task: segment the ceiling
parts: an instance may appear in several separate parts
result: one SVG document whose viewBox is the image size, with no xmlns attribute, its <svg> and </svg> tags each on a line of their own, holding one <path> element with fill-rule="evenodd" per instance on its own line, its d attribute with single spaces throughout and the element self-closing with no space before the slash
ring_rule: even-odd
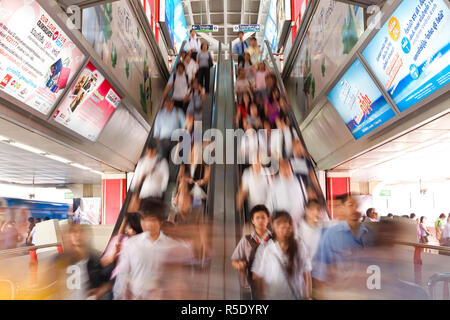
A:
<svg viewBox="0 0 450 320">
<path fill-rule="evenodd" d="M 424 125 L 360 156 L 350 160 L 328 171 L 332 174 L 343 174 L 351 177 L 353 181 L 372 181 L 401 182 L 408 182 L 422 180 L 427 180 L 450 179 L 450 167 L 449 163 L 450 155 L 450 112 Z"/>
<path fill-rule="evenodd" d="M 265 22 L 270 0 L 244 0 L 240 1 L 236 0 L 182 0 L 186 21 L 189 30 L 193 24 L 210 24 L 219 26 L 219 31 L 205 34 L 199 32 L 199 35 L 211 41 L 211 37 L 218 41 L 222 42 L 222 45 L 227 45 L 233 40 L 237 38 L 237 33 L 233 32 L 233 25 L 246 24 L 261 24 L 261 31 L 256 34 L 257 39 L 260 41 L 262 37 Z"/>
</svg>

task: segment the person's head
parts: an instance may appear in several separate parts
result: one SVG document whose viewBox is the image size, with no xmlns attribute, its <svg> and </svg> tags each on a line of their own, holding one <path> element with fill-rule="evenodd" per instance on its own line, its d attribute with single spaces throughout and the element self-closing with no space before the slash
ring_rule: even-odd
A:
<svg viewBox="0 0 450 320">
<path fill-rule="evenodd" d="M 129 212 L 127 213 L 126 214 L 126 220 L 124 229 L 124 233 L 129 237 L 130 237 L 143 232 L 140 219 L 140 214 L 136 212 Z"/>
<path fill-rule="evenodd" d="M 37 218 L 36 221 L 36 223 L 39 223 L 43 220 L 41 218 Z"/>
<path fill-rule="evenodd" d="M 196 33 L 194 29 L 192 29 L 191 28 L 190 33 L 191 38 L 195 38 L 196 37 Z"/>
<path fill-rule="evenodd" d="M 345 194 L 340 197 L 342 206 L 341 211 L 341 212 L 343 220 L 345 220 L 349 222 L 354 222 L 359 221 L 361 217 L 361 213 L 357 211 L 358 205 L 358 204 L 355 198 L 354 198 L 349 194 Z"/>
<path fill-rule="evenodd" d="M 83 226 L 79 224 L 71 223 L 70 225 L 69 223 L 68 236 L 69 242 L 72 247 L 76 248 L 80 248 L 86 246 L 85 231 Z"/>
<path fill-rule="evenodd" d="M 181 61 L 182 60 L 184 60 L 187 54 L 187 52 L 183 50 L 182 50 L 180 54 Z"/>
<path fill-rule="evenodd" d="M 409 217 L 411 219 L 415 219 L 416 217 L 415 213 L 411 213 Z"/>
<path fill-rule="evenodd" d="M 366 216 L 372 219 L 376 219 L 377 221 L 378 217 L 378 214 L 375 209 L 376 208 L 370 208 L 366 210 Z"/>
<path fill-rule="evenodd" d="M 165 100 L 164 105 L 165 109 L 169 112 L 172 112 L 174 105 L 174 101 L 171 97 L 167 97 Z"/>
<path fill-rule="evenodd" d="M 197 90 L 200 89 L 200 83 L 198 79 L 197 78 L 193 78 L 191 82 L 191 87 L 193 90 Z"/>
<path fill-rule="evenodd" d="M 420 223 L 426 223 L 426 217 L 425 216 L 421 216 L 420 219 Z"/>
<path fill-rule="evenodd" d="M 47 217 L 44 218 L 44 221 L 47 221 L 51 219 L 47 216 Z"/>
<path fill-rule="evenodd" d="M 320 205 L 318 201 L 314 199 L 310 199 L 306 205 L 305 210 L 305 217 L 307 222 L 311 224 L 316 224 L 321 220 L 321 216 Z"/>
<path fill-rule="evenodd" d="M 184 61 L 186 64 L 189 64 L 191 60 L 191 56 L 192 55 L 188 54 L 186 56 L 185 54 Z"/>
<path fill-rule="evenodd" d="M 239 31 L 238 33 L 238 37 L 240 41 L 243 41 L 243 37 L 244 35 L 243 31 Z"/>
<path fill-rule="evenodd" d="M 184 73 L 185 71 L 185 67 L 184 63 L 180 62 L 178 62 L 176 68 L 177 68 L 177 72 L 180 74 Z"/>
<path fill-rule="evenodd" d="M 238 71 L 239 78 L 241 79 L 245 79 L 246 77 L 246 73 L 244 68 L 240 68 Z"/>
<path fill-rule="evenodd" d="M 443 213 L 442 212 L 439 216 L 439 220 L 440 219 L 444 220 L 446 217 L 447 216 Z"/>
<path fill-rule="evenodd" d="M 255 37 L 251 37 L 250 42 L 252 47 L 256 47 L 257 45 L 257 41 Z"/>
<path fill-rule="evenodd" d="M 392 213 L 388 213 L 387 217 L 389 218 L 393 218 L 394 217 Z"/>
<path fill-rule="evenodd" d="M 273 213 L 272 225 L 274 234 L 274 240 L 278 242 L 284 242 L 288 244 L 287 254 L 288 258 L 287 270 L 289 275 L 292 275 L 294 272 L 294 261 L 298 256 L 298 248 L 297 241 L 295 238 L 293 222 L 291 215 L 285 211 L 277 211 Z"/>
<path fill-rule="evenodd" d="M 205 52 L 208 51 L 209 47 L 209 44 L 207 42 L 203 42 L 201 45 L 201 50 Z"/>
<path fill-rule="evenodd" d="M 250 64 L 251 66 L 251 57 L 249 53 L 247 51 L 244 55 L 244 60 L 245 62 Z"/>
<path fill-rule="evenodd" d="M 145 208 L 140 211 L 141 216 L 140 217 L 140 221 L 143 232 L 149 232 L 151 236 L 158 236 L 160 232 L 160 227 L 165 215 L 165 205 L 160 201 L 154 200 L 156 201 L 148 201 Z"/>
<path fill-rule="evenodd" d="M 274 88 L 271 93 L 273 100 L 274 100 L 278 101 L 280 97 L 280 92 L 278 88 Z"/>
<path fill-rule="evenodd" d="M 266 68 L 265 64 L 266 63 L 262 62 L 258 64 L 258 71 L 265 72 Z"/>
<path fill-rule="evenodd" d="M 279 163 L 279 172 L 282 177 L 286 178 L 286 179 L 291 177 L 293 173 L 292 174 L 292 170 L 291 165 L 289 160 L 284 158 L 280 158 Z"/>
<path fill-rule="evenodd" d="M 147 146 L 146 153 L 148 157 L 152 158 L 156 156 L 157 154 L 157 144 L 156 140 L 152 139 L 147 143 Z"/>
<path fill-rule="evenodd" d="M 34 224 L 35 222 L 35 221 L 34 217 L 30 217 L 29 216 L 28 221 L 30 224 Z"/>
<path fill-rule="evenodd" d="M 269 222 L 270 216 L 270 215 L 269 211 L 265 205 L 257 205 L 251 209 L 250 214 L 251 218 L 251 222 L 256 230 L 261 231 L 265 231 L 267 228 Z"/>
</svg>

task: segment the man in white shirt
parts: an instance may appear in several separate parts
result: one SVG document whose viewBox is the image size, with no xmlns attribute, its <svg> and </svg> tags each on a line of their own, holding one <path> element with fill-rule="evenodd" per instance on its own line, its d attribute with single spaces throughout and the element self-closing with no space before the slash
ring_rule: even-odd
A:
<svg viewBox="0 0 450 320">
<path fill-rule="evenodd" d="M 197 53 L 200 52 L 201 48 L 201 41 L 196 37 L 196 33 L 192 28 L 190 31 L 190 37 L 185 46 L 185 50 L 189 53 L 187 54 L 191 54 L 191 58 L 195 61 L 196 61 Z"/>
<path fill-rule="evenodd" d="M 260 162 L 259 157 L 257 152 L 256 155 L 256 160 L 254 164 L 250 167 L 245 169 L 242 175 L 241 184 L 237 194 L 237 209 L 241 211 L 245 198 L 248 198 L 249 209 L 251 209 L 257 205 L 265 204 L 269 191 L 270 186 L 272 179 L 270 172 L 267 168 L 263 168 Z"/>
<path fill-rule="evenodd" d="M 179 108 L 186 113 L 187 105 L 189 98 L 189 90 L 190 86 L 188 74 L 186 72 L 186 68 L 184 62 L 178 62 L 176 69 L 177 70 L 169 80 L 164 91 L 163 96 L 164 100 L 172 87 L 173 87 L 173 92 L 171 97 L 174 101 L 175 107 Z"/>
<path fill-rule="evenodd" d="M 289 212 L 293 220 L 295 228 L 298 228 L 304 214 L 304 207 L 307 200 L 307 197 L 303 183 L 294 175 L 289 161 L 280 157 L 279 164 L 279 175 L 274 179 L 269 192 L 266 205 L 272 213 L 275 211 L 281 211 L 283 210 Z"/>
<path fill-rule="evenodd" d="M 367 216 L 370 222 L 378 222 L 378 214 L 375 209 L 376 208 L 368 208 L 366 212 L 366 216 Z"/>
<path fill-rule="evenodd" d="M 298 235 L 299 239 L 304 242 L 305 246 L 310 257 L 314 257 L 320 242 L 320 238 L 322 229 L 322 218 L 321 207 L 318 201 L 314 199 L 310 199 L 305 208 L 305 215 L 304 220 L 300 223 Z"/>
<path fill-rule="evenodd" d="M 165 205 L 159 202 L 155 202 L 143 211 L 141 219 L 142 233 L 128 239 L 120 253 L 117 278 L 113 289 L 114 299 L 118 300 L 131 299 L 151 299 L 160 296 L 160 282 L 164 274 L 164 266 L 168 263 L 173 263 L 172 259 L 175 255 L 178 263 L 188 263 L 192 258 L 192 251 L 185 243 L 179 242 L 166 236 L 161 230 L 162 221 L 165 214 Z"/>
<path fill-rule="evenodd" d="M 152 139 L 148 145 L 145 155 L 139 160 L 132 183 L 130 187 L 131 192 L 139 192 L 139 198 L 144 200 L 148 198 L 162 198 L 164 192 L 166 191 L 169 179 L 169 168 L 167 160 L 158 156 L 156 142 Z"/>
<path fill-rule="evenodd" d="M 442 246 L 450 246 L 450 213 L 447 219 L 447 223 L 443 226 L 442 230 L 441 243 Z"/>
</svg>

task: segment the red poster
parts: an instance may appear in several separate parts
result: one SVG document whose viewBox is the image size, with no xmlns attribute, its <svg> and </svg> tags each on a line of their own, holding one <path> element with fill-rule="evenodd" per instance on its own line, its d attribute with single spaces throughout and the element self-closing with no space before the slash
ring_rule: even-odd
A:
<svg viewBox="0 0 450 320">
<path fill-rule="evenodd" d="M 72 87 L 70 92 L 64 99 L 59 106 L 53 117 L 59 123 L 92 141 L 96 141 L 99 135 L 120 103 L 121 97 L 99 71 L 97 70 L 93 64 L 89 62 Z"/>
</svg>

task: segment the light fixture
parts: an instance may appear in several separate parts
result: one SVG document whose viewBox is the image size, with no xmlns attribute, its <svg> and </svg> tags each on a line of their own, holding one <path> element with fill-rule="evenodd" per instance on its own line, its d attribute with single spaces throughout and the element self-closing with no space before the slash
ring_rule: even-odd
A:
<svg viewBox="0 0 450 320">
<path fill-rule="evenodd" d="M 89 170 L 92 172 L 97 174 L 101 176 L 103 176 L 103 172 L 98 171 L 94 170 Z"/>
<path fill-rule="evenodd" d="M 27 151 L 37 154 L 43 155 L 45 152 L 41 150 L 28 145 L 23 144 L 18 142 L 12 141 L 10 141 L 9 144 L 16 147 L 24 150 Z"/>
<path fill-rule="evenodd" d="M 77 163 L 71 162 L 70 165 L 71 165 L 78 168 L 85 170 L 92 171 L 91 169 L 87 167 Z"/>
<path fill-rule="evenodd" d="M 67 164 L 70 164 L 72 161 L 58 156 L 46 153 L 42 155 L 44 155 L 44 156 L 53 160 Z"/>
</svg>

